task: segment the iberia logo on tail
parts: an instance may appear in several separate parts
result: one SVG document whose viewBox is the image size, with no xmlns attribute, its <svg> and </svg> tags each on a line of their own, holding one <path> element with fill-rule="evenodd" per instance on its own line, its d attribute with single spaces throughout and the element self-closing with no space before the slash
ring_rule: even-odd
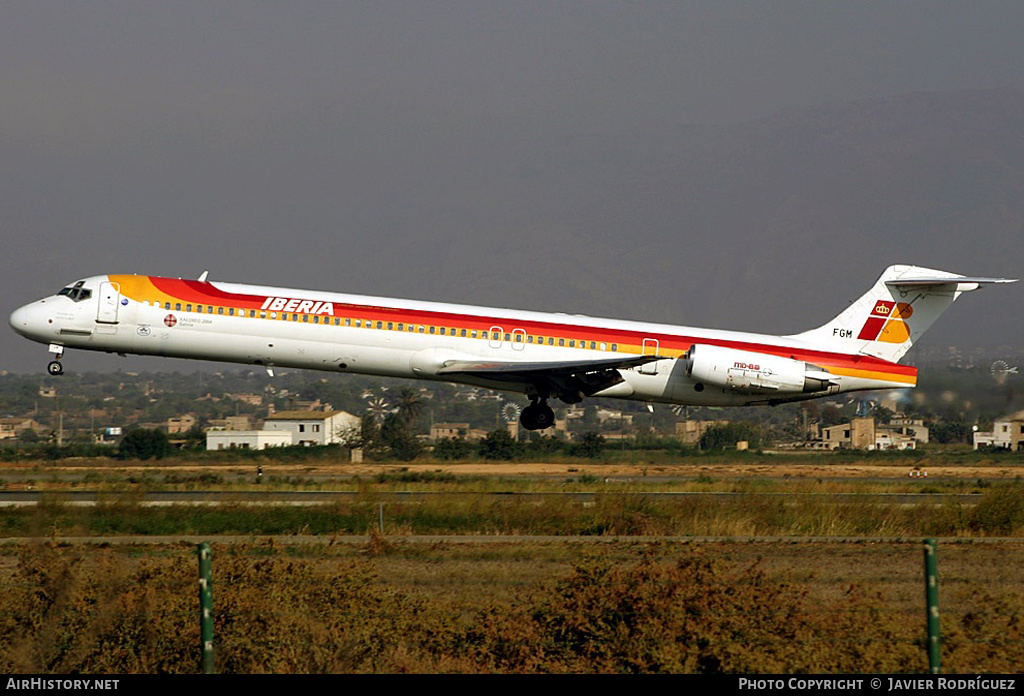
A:
<svg viewBox="0 0 1024 696">
<path fill-rule="evenodd" d="M 910 336 L 909 327 L 905 320 L 912 316 L 913 310 L 909 304 L 882 300 L 878 300 L 858 335 L 858 339 L 872 341 L 876 340 L 891 343 L 902 343 L 908 340 Z"/>
</svg>

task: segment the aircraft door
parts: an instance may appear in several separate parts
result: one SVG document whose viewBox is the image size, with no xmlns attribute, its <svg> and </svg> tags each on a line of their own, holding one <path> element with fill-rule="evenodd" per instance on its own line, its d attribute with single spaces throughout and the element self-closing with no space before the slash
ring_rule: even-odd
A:
<svg viewBox="0 0 1024 696">
<path fill-rule="evenodd" d="M 120 299 L 119 284 L 107 281 L 100 282 L 98 297 L 98 305 L 96 321 L 99 323 L 114 324 L 118 323 L 118 310 L 120 303 Z"/>
<path fill-rule="evenodd" d="M 492 326 L 488 332 L 489 346 L 492 348 L 501 348 L 503 344 L 503 329 L 499 326 Z"/>
<path fill-rule="evenodd" d="M 515 350 L 523 350 L 526 344 L 527 336 L 525 330 L 520 328 L 512 330 L 512 348 Z"/>
<path fill-rule="evenodd" d="M 649 338 L 643 339 L 642 355 L 659 355 L 659 343 L 657 339 Z M 659 360 L 639 366 L 639 372 L 642 374 L 653 375 L 658 373 L 658 368 Z"/>
</svg>

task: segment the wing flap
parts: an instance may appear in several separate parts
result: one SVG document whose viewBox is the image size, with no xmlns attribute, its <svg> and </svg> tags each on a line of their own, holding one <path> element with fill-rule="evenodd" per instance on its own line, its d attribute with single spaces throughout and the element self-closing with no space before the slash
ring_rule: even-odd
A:
<svg viewBox="0 0 1024 696">
<path fill-rule="evenodd" d="M 621 384 L 626 380 L 618 370 L 626 369 L 669 358 L 655 355 L 633 355 L 608 359 L 534 362 L 481 361 L 469 360 L 446 360 L 436 371 L 436 375 L 469 377 L 496 382 L 505 382 L 532 385 L 543 399 L 552 393 L 566 403 L 579 403 L 585 396 L 592 396 Z"/>
<path fill-rule="evenodd" d="M 515 379 L 550 376 L 570 376 L 616 369 L 625 369 L 642 365 L 667 358 L 665 356 L 643 355 L 609 359 L 593 360 L 526 362 L 448 360 L 437 371 L 437 375 L 462 375 L 484 377 L 492 379 Z"/>
</svg>

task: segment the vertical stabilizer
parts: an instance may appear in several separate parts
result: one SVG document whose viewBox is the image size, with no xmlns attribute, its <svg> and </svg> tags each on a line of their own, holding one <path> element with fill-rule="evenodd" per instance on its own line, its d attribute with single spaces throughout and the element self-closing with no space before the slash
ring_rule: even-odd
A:
<svg viewBox="0 0 1024 696">
<path fill-rule="evenodd" d="M 859 353 L 897 362 L 906 354 L 913 344 L 962 293 L 974 290 L 984 284 L 1016 282 L 1011 279 L 969 277 L 941 271 L 905 265 L 896 265 L 888 267 L 871 289 L 831 321 L 823 326 L 791 337 L 819 345 L 828 350 L 847 353 Z"/>
</svg>

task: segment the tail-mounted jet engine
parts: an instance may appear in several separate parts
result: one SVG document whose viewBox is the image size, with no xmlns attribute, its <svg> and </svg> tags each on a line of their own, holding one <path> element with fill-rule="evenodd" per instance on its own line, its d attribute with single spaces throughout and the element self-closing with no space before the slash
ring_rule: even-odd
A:
<svg viewBox="0 0 1024 696">
<path fill-rule="evenodd" d="M 835 376 L 820 367 L 800 360 L 709 345 L 692 345 L 685 355 L 687 375 L 697 382 L 751 394 L 775 393 L 811 393 L 828 391 L 831 384 L 835 384 Z"/>
</svg>

